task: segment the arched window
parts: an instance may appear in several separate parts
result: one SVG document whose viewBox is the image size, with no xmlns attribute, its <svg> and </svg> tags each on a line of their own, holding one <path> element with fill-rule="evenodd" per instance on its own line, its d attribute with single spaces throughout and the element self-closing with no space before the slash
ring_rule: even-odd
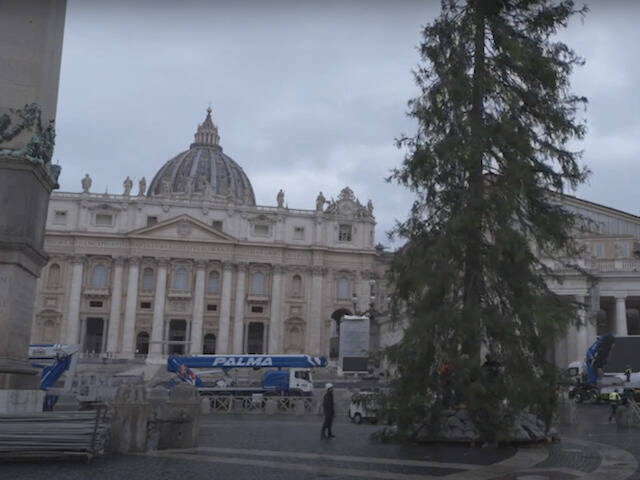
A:
<svg viewBox="0 0 640 480">
<path fill-rule="evenodd" d="M 265 274 L 261 272 L 257 272 L 252 275 L 251 288 L 251 293 L 258 295 L 265 295 Z"/>
<path fill-rule="evenodd" d="M 143 273 L 142 282 L 142 290 L 149 291 L 153 289 L 153 285 L 154 273 L 153 269 L 148 267 L 144 269 Z"/>
<path fill-rule="evenodd" d="M 149 334 L 146 332 L 140 332 L 136 338 L 136 353 L 138 354 L 147 355 L 149 351 Z"/>
<path fill-rule="evenodd" d="M 204 336 L 203 347 L 203 354 L 215 354 L 216 342 L 216 336 L 213 334 L 207 334 Z"/>
<path fill-rule="evenodd" d="M 53 264 L 49 267 L 48 280 L 48 286 L 51 287 L 56 287 L 60 285 L 60 266 L 57 264 Z"/>
<path fill-rule="evenodd" d="M 187 279 L 187 269 L 184 267 L 180 267 L 175 270 L 174 277 L 174 290 L 187 290 L 188 286 Z"/>
<path fill-rule="evenodd" d="M 343 277 L 342 277 L 338 279 L 337 287 L 338 299 L 342 300 L 349 299 L 350 297 L 350 291 L 349 280 Z"/>
<path fill-rule="evenodd" d="M 207 292 L 210 294 L 215 294 L 219 293 L 219 273 L 216 271 L 211 271 L 209 274 L 208 279 L 208 283 Z"/>
<path fill-rule="evenodd" d="M 302 294 L 302 280 L 301 276 L 297 274 L 293 276 L 292 281 L 292 295 L 295 296 L 301 296 Z"/>
<path fill-rule="evenodd" d="M 92 274 L 91 283 L 92 288 L 107 288 L 107 268 L 103 265 L 96 265 L 93 270 Z"/>
</svg>

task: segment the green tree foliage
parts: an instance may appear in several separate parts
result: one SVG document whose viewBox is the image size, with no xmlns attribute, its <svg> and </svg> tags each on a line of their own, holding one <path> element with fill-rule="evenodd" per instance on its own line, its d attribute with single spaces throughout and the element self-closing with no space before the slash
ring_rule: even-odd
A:
<svg viewBox="0 0 640 480">
<path fill-rule="evenodd" d="M 549 359 L 552 340 L 576 319 L 576 305 L 565 301 L 550 291 L 544 279 L 552 274 L 538 258 L 566 258 L 578 253 L 571 234 L 578 219 L 559 205 L 563 189 L 581 184 L 589 172 L 578 164 L 580 153 L 569 149 L 568 142 L 584 137 L 585 126 L 577 117 L 580 108 L 586 106 L 586 99 L 569 92 L 569 76 L 574 66 L 583 64 L 581 59 L 554 35 L 573 15 L 587 12 L 570 0 L 442 0 L 442 15 L 424 29 L 420 51 L 422 60 L 414 75 L 421 94 L 409 102 L 409 114 L 419 125 L 416 136 L 399 138 L 398 144 L 408 152 L 403 163 L 390 177 L 413 191 L 417 198 L 406 221 L 398 224 L 394 232 L 407 242 L 395 257 L 391 272 L 395 286 L 396 314 L 409 320 L 403 340 L 388 353 L 399 368 L 391 399 L 399 411 L 399 428 L 407 430 L 418 421 L 437 424 L 440 410 L 454 404 L 465 403 L 485 438 L 496 440 L 509 428 L 509 419 L 518 412 L 530 411 L 550 420 L 555 404 L 554 386 L 556 371 Z M 493 368 L 483 364 L 482 352 L 487 350 L 496 363 Z"/>
</svg>

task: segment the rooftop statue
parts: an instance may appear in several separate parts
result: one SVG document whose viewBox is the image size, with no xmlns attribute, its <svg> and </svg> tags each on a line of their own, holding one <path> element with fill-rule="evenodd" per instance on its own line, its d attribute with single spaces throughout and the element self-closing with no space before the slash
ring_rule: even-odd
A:
<svg viewBox="0 0 640 480">
<path fill-rule="evenodd" d="M 88 173 L 87 173 L 80 183 L 82 183 L 82 187 L 83 193 L 89 193 L 92 184 L 92 180 Z"/>
<path fill-rule="evenodd" d="M 321 190 L 317 196 L 316 203 L 316 211 L 322 212 L 321 211 L 323 210 L 325 203 L 327 203 L 326 199 L 323 194 Z"/>
<path fill-rule="evenodd" d="M 127 176 L 123 183 L 124 192 L 123 193 L 124 196 L 129 196 L 133 185 L 133 183 L 129 176 Z"/>
</svg>

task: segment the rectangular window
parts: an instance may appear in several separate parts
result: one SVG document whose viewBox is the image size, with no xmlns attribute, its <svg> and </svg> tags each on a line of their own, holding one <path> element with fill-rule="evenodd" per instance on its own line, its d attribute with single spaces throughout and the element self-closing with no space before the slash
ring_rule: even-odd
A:
<svg viewBox="0 0 640 480">
<path fill-rule="evenodd" d="M 263 313 L 263 306 L 255 306 L 255 305 L 251 307 L 251 312 L 254 313 Z"/>
<path fill-rule="evenodd" d="M 103 306 L 103 302 L 101 301 L 90 301 L 89 304 L 90 308 L 102 308 Z"/>
<path fill-rule="evenodd" d="M 304 227 L 294 227 L 293 238 L 295 240 L 304 240 L 304 235 L 305 231 Z"/>
<path fill-rule="evenodd" d="M 255 224 L 254 227 L 254 234 L 258 236 L 268 236 L 269 234 L 269 225 L 265 224 Z"/>
<path fill-rule="evenodd" d="M 147 227 L 154 225 L 158 223 L 158 217 L 156 216 L 147 216 Z"/>
<path fill-rule="evenodd" d="M 151 302 L 145 301 L 144 301 L 140 303 L 140 309 L 151 309 Z"/>
<path fill-rule="evenodd" d="M 212 312 L 218 311 L 217 310 L 217 304 L 208 304 L 207 307 L 207 311 Z"/>
<path fill-rule="evenodd" d="M 604 245 L 601 243 L 595 243 L 593 246 L 593 254 L 596 258 L 600 258 L 604 257 Z"/>
<path fill-rule="evenodd" d="M 616 249 L 617 257 L 620 258 L 628 258 L 629 256 L 629 244 L 625 242 L 618 242 L 616 245 Z"/>
<path fill-rule="evenodd" d="M 222 231 L 223 229 L 223 221 L 219 220 L 213 220 L 212 223 L 212 228 L 216 229 L 214 230 Z"/>
<path fill-rule="evenodd" d="M 54 224 L 62 225 L 66 225 L 67 219 L 67 212 L 65 211 L 55 211 L 54 216 Z"/>
<path fill-rule="evenodd" d="M 338 240 L 342 242 L 351 242 L 352 238 L 352 226 L 348 224 L 341 224 L 340 223 L 339 228 Z"/>
<path fill-rule="evenodd" d="M 99 213 L 95 215 L 95 224 L 101 226 L 111 226 L 113 222 L 113 216 L 110 214 Z"/>
</svg>

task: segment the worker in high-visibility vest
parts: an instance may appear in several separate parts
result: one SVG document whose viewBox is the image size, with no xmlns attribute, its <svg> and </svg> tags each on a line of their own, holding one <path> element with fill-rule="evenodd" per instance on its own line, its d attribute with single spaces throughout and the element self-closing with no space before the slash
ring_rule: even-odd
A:
<svg viewBox="0 0 640 480">
<path fill-rule="evenodd" d="M 619 394 L 617 389 L 613 390 L 615 391 L 609 394 L 609 401 L 611 405 L 611 412 L 609 417 L 609 421 L 610 423 L 613 418 L 615 418 L 617 407 L 621 400 L 621 398 Z"/>
</svg>

